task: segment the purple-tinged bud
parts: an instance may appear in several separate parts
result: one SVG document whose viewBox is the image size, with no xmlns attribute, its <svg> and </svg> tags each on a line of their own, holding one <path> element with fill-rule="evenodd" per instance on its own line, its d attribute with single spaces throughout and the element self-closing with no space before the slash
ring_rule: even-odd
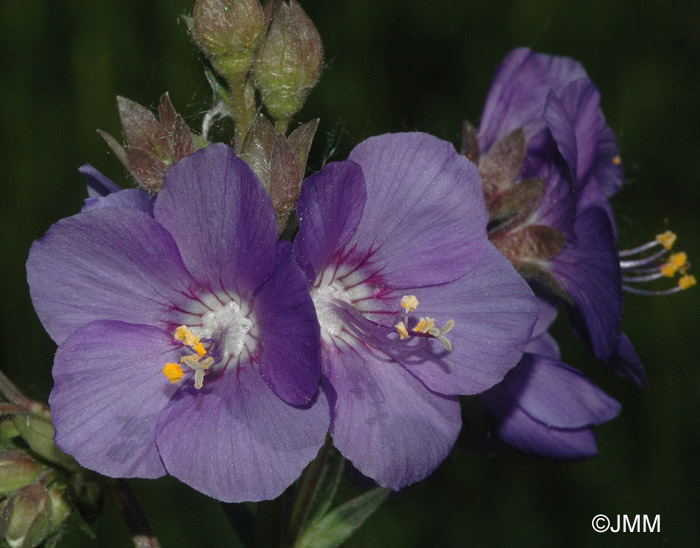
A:
<svg viewBox="0 0 700 548">
<path fill-rule="evenodd" d="M 36 480 L 42 470 L 42 466 L 23 451 L 15 450 L 10 450 L 0 453 L 0 497 L 4 497 L 11 494 Z"/>
<path fill-rule="evenodd" d="M 280 1 L 275 7 L 265 6 L 272 13 L 268 31 L 256 55 L 254 71 L 255 84 L 270 115 L 277 120 L 288 120 L 300 109 L 309 93 L 319 78 L 323 61 L 323 50 L 319 32 L 296 0 L 291 0 L 289 4 Z"/>
<path fill-rule="evenodd" d="M 71 471 L 78 471 L 82 469 L 74 459 L 56 447 L 54 440 L 55 431 L 52 422 L 44 417 L 28 414 L 21 415 L 19 414 L 13 417 L 14 423 L 22 438 L 36 454 L 52 463 Z"/>
<path fill-rule="evenodd" d="M 0 514 L 0 534 L 12 548 L 32 548 L 39 545 L 49 534 L 51 523 L 51 501 L 48 493 L 44 487 L 40 485 L 33 484 L 22 488 L 3 504 Z"/>
<path fill-rule="evenodd" d="M 97 130 L 119 159 L 144 189 L 153 194 L 157 194 L 162 188 L 165 172 L 169 166 L 196 151 L 193 136 L 183 119 L 175 110 L 166 92 L 161 98 L 159 108 L 159 119 L 148 109 L 126 98 L 117 97 L 118 108 L 126 146 L 122 146 L 110 134 Z"/>
<path fill-rule="evenodd" d="M 254 56 L 262 35 L 264 22 L 262 8 L 258 0 L 197 0 L 194 10 L 193 21 L 195 38 L 217 71 L 227 80 L 232 83 L 244 82 L 253 63 Z"/>
<path fill-rule="evenodd" d="M 311 144 L 319 123 L 317 118 L 297 128 L 288 138 L 276 133 L 272 125 L 263 115 L 258 115 L 243 144 L 240 154 L 260 179 L 270 194 L 277 216 L 280 231 L 284 228 L 290 213 L 296 204 L 306 168 L 306 164 Z"/>
</svg>

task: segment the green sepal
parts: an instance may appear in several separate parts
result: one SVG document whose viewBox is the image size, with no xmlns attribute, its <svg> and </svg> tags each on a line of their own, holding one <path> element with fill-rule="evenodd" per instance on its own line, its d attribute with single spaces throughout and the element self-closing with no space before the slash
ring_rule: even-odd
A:
<svg viewBox="0 0 700 548">
<path fill-rule="evenodd" d="M 21 436 L 35 453 L 48 461 L 71 471 L 79 471 L 83 469 L 73 458 L 57 448 L 53 440 L 55 433 L 53 425 L 50 420 L 35 415 L 27 414 L 22 415 L 18 414 L 13 417 L 14 423 Z"/>
<path fill-rule="evenodd" d="M 390 490 L 383 488 L 376 488 L 341 505 L 318 520 L 310 524 L 296 544 L 294 548 L 333 548 L 338 546 L 346 540 L 363 524 L 365 520 L 373 514 L 388 496 Z"/>
</svg>

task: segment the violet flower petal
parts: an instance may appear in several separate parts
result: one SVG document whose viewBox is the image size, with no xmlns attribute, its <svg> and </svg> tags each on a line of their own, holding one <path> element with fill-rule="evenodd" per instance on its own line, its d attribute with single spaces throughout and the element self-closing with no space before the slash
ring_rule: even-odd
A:
<svg viewBox="0 0 700 548">
<path fill-rule="evenodd" d="M 551 90 L 558 94 L 570 81 L 588 76 L 579 63 L 569 58 L 537 54 L 526 48 L 518 48 L 509 53 L 498 68 L 485 103 L 478 134 L 478 138 L 482 151 L 487 151 L 497 140 L 520 127 L 524 127 L 528 138 L 540 132 L 545 126 L 543 114 L 547 93 Z"/>
<path fill-rule="evenodd" d="M 601 390 L 580 372 L 560 362 L 529 353 L 524 355 L 522 360 L 515 369 L 508 374 L 498 390 L 506 390 L 511 399 L 517 402 L 517 406 L 535 420 L 547 426 L 563 429 L 574 429 L 603 423 L 617 417 L 621 408 L 620 404 Z"/>
<path fill-rule="evenodd" d="M 461 276 L 481 259 L 486 242 L 485 233 L 488 214 L 484 204 L 481 183 L 476 166 L 457 153 L 451 144 L 424 133 L 397 133 L 369 138 L 358 145 L 350 154 L 350 159 L 361 165 L 364 174 L 367 196 L 362 218 L 348 246 L 355 245 L 360 253 L 367 252 L 383 278 L 396 288 L 434 285 L 451 281 Z"/>
<path fill-rule="evenodd" d="M 322 171 L 311 176 L 303 183 L 297 207 L 297 213 L 301 228 L 294 242 L 294 253 L 309 281 L 309 285 L 313 285 L 319 270 L 327 264 L 333 253 L 343 248 L 355 232 L 365 207 L 366 193 L 363 174 L 359 165 L 352 161 L 327 164 Z"/>
<path fill-rule="evenodd" d="M 248 363 L 224 372 L 221 378 L 205 383 L 200 391 L 188 386 L 180 392 L 162 414 L 158 424 L 157 446 L 168 473 L 201 492 L 224 502 L 256 501 L 275 498 L 299 476 L 305 466 L 313 459 L 324 442 L 329 423 L 330 415 L 325 395 L 321 392 L 313 404 L 305 408 L 294 407 L 285 403 L 275 395 L 252 364 Z"/>
<path fill-rule="evenodd" d="M 617 374 L 624 378 L 630 379 L 640 388 L 647 389 L 647 381 L 643 366 L 639 357 L 632 343 L 624 333 L 620 333 L 620 337 L 616 348 L 608 360 L 607 365 Z"/>
<path fill-rule="evenodd" d="M 122 190 L 119 186 L 89 163 L 86 163 L 79 167 L 78 171 L 85 176 L 87 189 L 89 198 L 94 198 L 103 197 L 115 192 Z"/>
<path fill-rule="evenodd" d="M 574 324 L 584 337 L 588 338 L 597 358 L 606 362 L 616 347 L 622 316 L 622 294 L 618 256 L 613 232 L 606 212 L 602 208 L 591 207 L 577 217 L 574 228 L 577 237 L 575 241 L 569 242 L 562 252 L 549 261 L 551 270 L 570 295 L 575 306 L 568 306 Z"/>
<path fill-rule="evenodd" d="M 318 390 L 321 358 L 320 330 L 313 302 L 307 290 L 307 280 L 292 258 L 290 242 L 280 242 L 277 267 L 269 279 L 255 295 L 257 325 L 260 332 L 260 348 L 259 361 L 260 373 L 277 395 L 288 403 L 299 405 L 307 404 Z"/>
<path fill-rule="evenodd" d="M 187 310 L 196 291 L 196 284 L 183 264 L 174 241 L 167 231 L 154 220 L 140 211 L 103 208 L 66 218 L 53 225 L 45 236 L 32 245 L 27 263 L 27 274 L 32 301 L 38 315 L 49 334 L 59 344 L 72 332 L 93 320 L 116 320 L 137 324 L 146 324 L 169 329 L 172 322 L 179 323 L 182 313 L 175 310 Z"/>
<path fill-rule="evenodd" d="M 511 408 L 509 412 L 495 423 L 495 435 L 502 441 L 527 454 L 563 460 L 578 460 L 592 457 L 597 454 L 597 444 L 591 428 L 585 428 L 569 430 L 550 428 L 533 419 L 516 406 Z"/>
<path fill-rule="evenodd" d="M 455 442 L 461 426 L 461 415 L 458 399 L 433 393 L 397 363 L 361 344 L 351 347 L 339 342 L 340 346 L 331 347 L 325 361 L 327 377 L 332 381 L 336 399 L 334 408 L 332 433 L 335 446 L 360 472 L 376 481 L 379 485 L 396 490 L 422 479 L 431 473 L 447 455 Z"/>
<path fill-rule="evenodd" d="M 447 352 L 439 341 L 431 340 L 429 350 L 409 355 L 401 363 L 430 389 L 442 394 L 457 395 L 469 395 L 483 392 L 502 380 L 506 373 L 517 364 L 531 335 L 539 307 L 528 285 L 515 271 L 508 260 L 490 243 L 481 262 L 461 278 L 448 284 L 411 290 L 418 297 L 420 315 L 435 318 L 438 328 L 451 318 L 455 321 L 454 328 L 446 335 L 453 345 L 452 352 Z"/>
<path fill-rule="evenodd" d="M 269 275 L 274 267 L 278 229 L 276 217 L 269 195 L 250 168 L 225 144 L 212 144 L 181 160 L 167 170 L 164 185 L 155 203 L 154 216 L 172 235 L 187 267 L 199 284 L 215 294 L 231 291 L 239 295 L 254 291 Z"/>
<path fill-rule="evenodd" d="M 49 399 L 56 432 L 55 440 L 58 446 L 85 467 L 111 477 L 130 477 L 155 478 L 164 475 L 165 471 L 155 444 L 157 419 L 178 387 L 169 384 L 161 371 L 166 362 L 177 362 L 181 354 L 180 345 L 174 343 L 171 335 L 155 327 L 110 321 L 99 321 L 90 323 L 71 335 L 60 345 L 55 358 L 53 373 L 55 384 Z"/>
<path fill-rule="evenodd" d="M 91 211 L 95 209 L 104 208 L 132 209 L 137 211 L 141 211 L 153 217 L 153 207 L 154 199 L 141 189 L 132 188 L 130 189 L 120 190 L 103 197 L 89 198 L 85 200 L 85 205 L 81 208 L 81 212 Z"/>
</svg>

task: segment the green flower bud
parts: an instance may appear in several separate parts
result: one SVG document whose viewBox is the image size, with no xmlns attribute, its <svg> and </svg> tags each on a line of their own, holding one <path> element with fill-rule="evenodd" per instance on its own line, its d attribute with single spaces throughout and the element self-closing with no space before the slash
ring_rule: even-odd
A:
<svg viewBox="0 0 700 548">
<path fill-rule="evenodd" d="M 34 415 L 27 414 L 23 415 L 18 414 L 13 418 L 14 423 L 22 437 L 33 451 L 37 454 L 50 462 L 72 471 L 83 470 L 73 458 L 57 448 L 53 440 L 55 432 L 53 425 L 50 420 Z"/>
<path fill-rule="evenodd" d="M 15 450 L 9 450 L 0 454 L 0 496 L 6 496 L 35 481 L 42 470 L 42 466 L 23 451 Z"/>
<path fill-rule="evenodd" d="M 276 11 L 272 8 L 272 16 L 267 34 L 256 54 L 254 73 L 255 84 L 270 115 L 277 120 L 288 120 L 300 109 L 309 93 L 319 78 L 323 60 L 322 44 L 318 31 L 296 0 L 291 0 L 289 4 L 281 1 L 276 7 Z"/>
<path fill-rule="evenodd" d="M 194 10 L 193 21 L 195 38 L 218 72 L 228 81 L 234 83 L 243 83 L 252 65 L 254 56 L 263 31 L 263 10 L 258 0 L 197 0 Z"/>
<path fill-rule="evenodd" d="M 11 498 L 4 503 L 0 515 L 0 534 L 12 548 L 32 548 L 39 545 L 49 534 L 51 523 L 51 503 L 49 495 L 43 486 L 37 485 L 28 485 L 20 490 Z"/>
</svg>

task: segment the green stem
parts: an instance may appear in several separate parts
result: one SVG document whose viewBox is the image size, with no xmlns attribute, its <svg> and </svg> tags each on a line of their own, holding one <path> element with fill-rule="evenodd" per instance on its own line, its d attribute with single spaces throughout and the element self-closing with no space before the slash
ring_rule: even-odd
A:
<svg viewBox="0 0 700 548">
<path fill-rule="evenodd" d="M 222 508 L 231 525 L 239 538 L 244 548 L 255 548 L 255 538 L 256 532 L 255 528 L 256 522 L 255 517 L 249 507 L 243 503 L 221 503 Z"/>
<path fill-rule="evenodd" d="M 256 110 L 254 88 L 252 83 L 249 79 L 244 82 L 231 84 L 231 95 L 237 128 L 238 136 L 237 142 L 239 147 L 241 147 L 254 121 Z"/>
<path fill-rule="evenodd" d="M 16 405 L 24 410 L 34 414 L 42 416 L 46 418 L 50 418 L 50 412 L 48 406 L 32 400 L 28 398 L 0 371 L 0 394 L 9 402 Z"/>
<path fill-rule="evenodd" d="M 290 120 L 289 118 L 285 119 L 277 119 L 275 122 L 275 127 L 276 133 L 281 135 L 285 135 L 289 124 Z"/>
<path fill-rule="evenodd" d="M 133 543 L 136 548 L 160 548 L 160 544 L 152 530 L 144 512 L 134 493 L 128 483 L 124 479 L 120 479 L 110 482 L 111 489 L 119 508 L 132 536 Z"/>
</svg>

